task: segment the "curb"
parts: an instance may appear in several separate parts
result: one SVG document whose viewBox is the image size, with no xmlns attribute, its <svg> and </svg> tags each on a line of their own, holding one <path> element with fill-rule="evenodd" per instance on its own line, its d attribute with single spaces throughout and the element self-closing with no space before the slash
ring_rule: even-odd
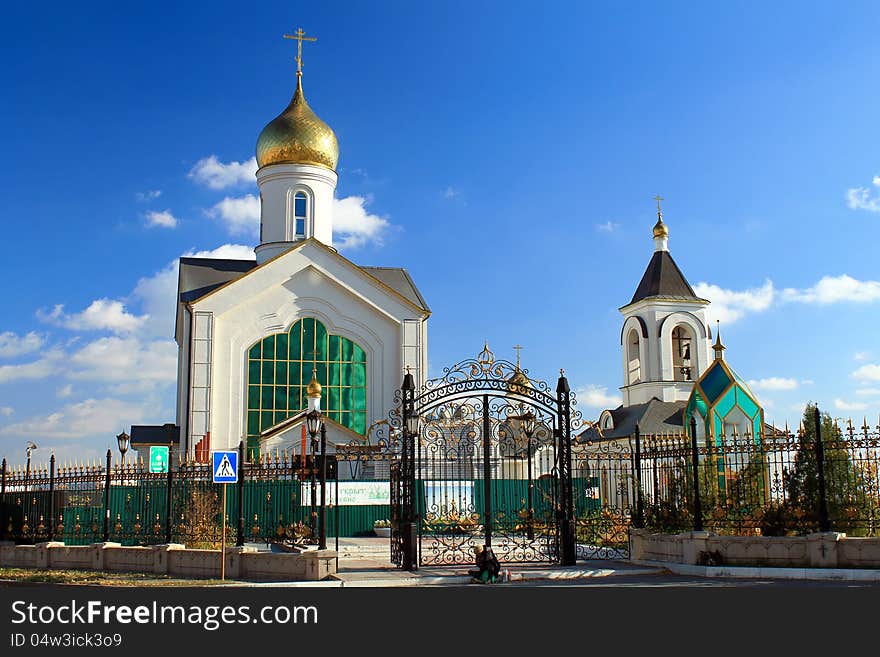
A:
<svg viewBox="0 0 880 657">
<path fill-rule="evenodd" d="M 753 579 L 757 578 L 789 580 L 806 580 L 856 582 L 880 582 L 880 569 L 848 569 L 814 568 L 755 567 L 741 566 L 706 566 L 642 560 L 634 563 L 649 566 L 656 566 L 674 574 L 712 578 L 746 578 Z"/>
</svg>

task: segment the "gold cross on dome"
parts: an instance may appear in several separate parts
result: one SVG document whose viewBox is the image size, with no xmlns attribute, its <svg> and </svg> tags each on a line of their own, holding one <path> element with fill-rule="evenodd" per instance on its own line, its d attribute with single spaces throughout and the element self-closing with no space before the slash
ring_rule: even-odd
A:
<svg viewBox="0 0 880 657">
<path fill-rule="evenodd" d="M 297 72 L 299 75 L 302 71 L 302 47 L 303 41 L 314 42 L 318 41 L 316 37 L 306 37 L 302 28 L 301 27 L 292 35 L 282 35 L 286 39 L 297 40 L 297 56 L 295 61 L 297 62 Z"/>
<path fill-rule="evenodd" d="M 520 359 L 521 351 L 524 347 L 518 344 L 513 347 L 517 354 L 517 367 L 519 367 L 520 363 Z"/>
<path fill-rule="evenodd" d="M 659 195 L 659 194 L 652 198 L 657 201 L 657 208 L 658 214 L 662 213 L 661 205 L 661 201 L 665 199 Z"/>
</svg>

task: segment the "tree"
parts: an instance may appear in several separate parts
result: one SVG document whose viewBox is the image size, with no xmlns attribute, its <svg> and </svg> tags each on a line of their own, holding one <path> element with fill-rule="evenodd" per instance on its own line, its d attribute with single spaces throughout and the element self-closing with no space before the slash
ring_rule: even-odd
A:
<svg viewBox="0 0 880 657">
<path fill-rule="evenodd" d="M 866 492 L 868 483 L 865 472 L 853 462 L 849 445 L 840 435 L 829 414 L 821 413 L 820 424 L 825 456 L 824 461 L 825 484 L 828 512 L 833 529 L 855 535 L 865 532 L 865 527 L 872 516 L 873 506 Z M 792 466 L 782 474 L 786 493 L 785 509 L 788 523 L 800 533 L 819 530 L 820 487 L 816 446 L 817 435 L 815 417 L 817 405 L 808 402 L 803 415 L 803 430 L 800 434 Z"/>
</svg>

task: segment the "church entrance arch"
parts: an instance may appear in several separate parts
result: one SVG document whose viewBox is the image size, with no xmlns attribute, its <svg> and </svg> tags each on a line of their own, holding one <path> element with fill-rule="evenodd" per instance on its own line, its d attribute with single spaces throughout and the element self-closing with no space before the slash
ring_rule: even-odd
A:
<svg viewBox="0 0 880 657">
<path fill-rule="evenodd" d="M 547 562 L 573 564 L 576 558 L 571 463 L 571 431 L 580 421 L 580 414 L 571 410 L 575 400 L 563 373 L 554 392 L 546 382 L 533 379 L 518 364 L 496 359 L 487 346 L 478 356 L 445 369 L 443 375 L 416 388 L 411 373 L 406 375 L 391 422 L 399 427 L 402 440 L 391 468 L 391 518 L 392 558 L 399 567 L 412 570 L 421 566 L 453 566 L 474 563 L 474 546 L 490 546 L 502 563 Z"/>
</svg>

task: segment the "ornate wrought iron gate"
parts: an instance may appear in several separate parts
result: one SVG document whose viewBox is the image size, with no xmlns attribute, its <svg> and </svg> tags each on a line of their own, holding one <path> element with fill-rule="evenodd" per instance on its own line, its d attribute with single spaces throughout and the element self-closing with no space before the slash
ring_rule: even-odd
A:
<svg viewBox="0 0 880 657">
<path fill-rule="evenodd" d="M 579 414 L 571 409 L 574 399 L 564 374 L 559 378 L 555 396 L 545 382 L 529 378 L 527 371 L 508 361 L 496 360 L 487 345 L 477 358 L 463 361 L 416 389 L 411 373 L 406 375 L 400 393 L 400 415 L 396 420 L 403 432 L 398 460 L 391 471 L 392 519 L 392 555 L 398 565 L 408 570 L 423 565 L 440 566 L 473 563 L 473 548 L 478 545 L 491 546 L 501 562 L 558 562 L 572 565 L 576 559 L 571 472 L 571 442 L 572 416 L 579 423 Z"/>
</svg>

